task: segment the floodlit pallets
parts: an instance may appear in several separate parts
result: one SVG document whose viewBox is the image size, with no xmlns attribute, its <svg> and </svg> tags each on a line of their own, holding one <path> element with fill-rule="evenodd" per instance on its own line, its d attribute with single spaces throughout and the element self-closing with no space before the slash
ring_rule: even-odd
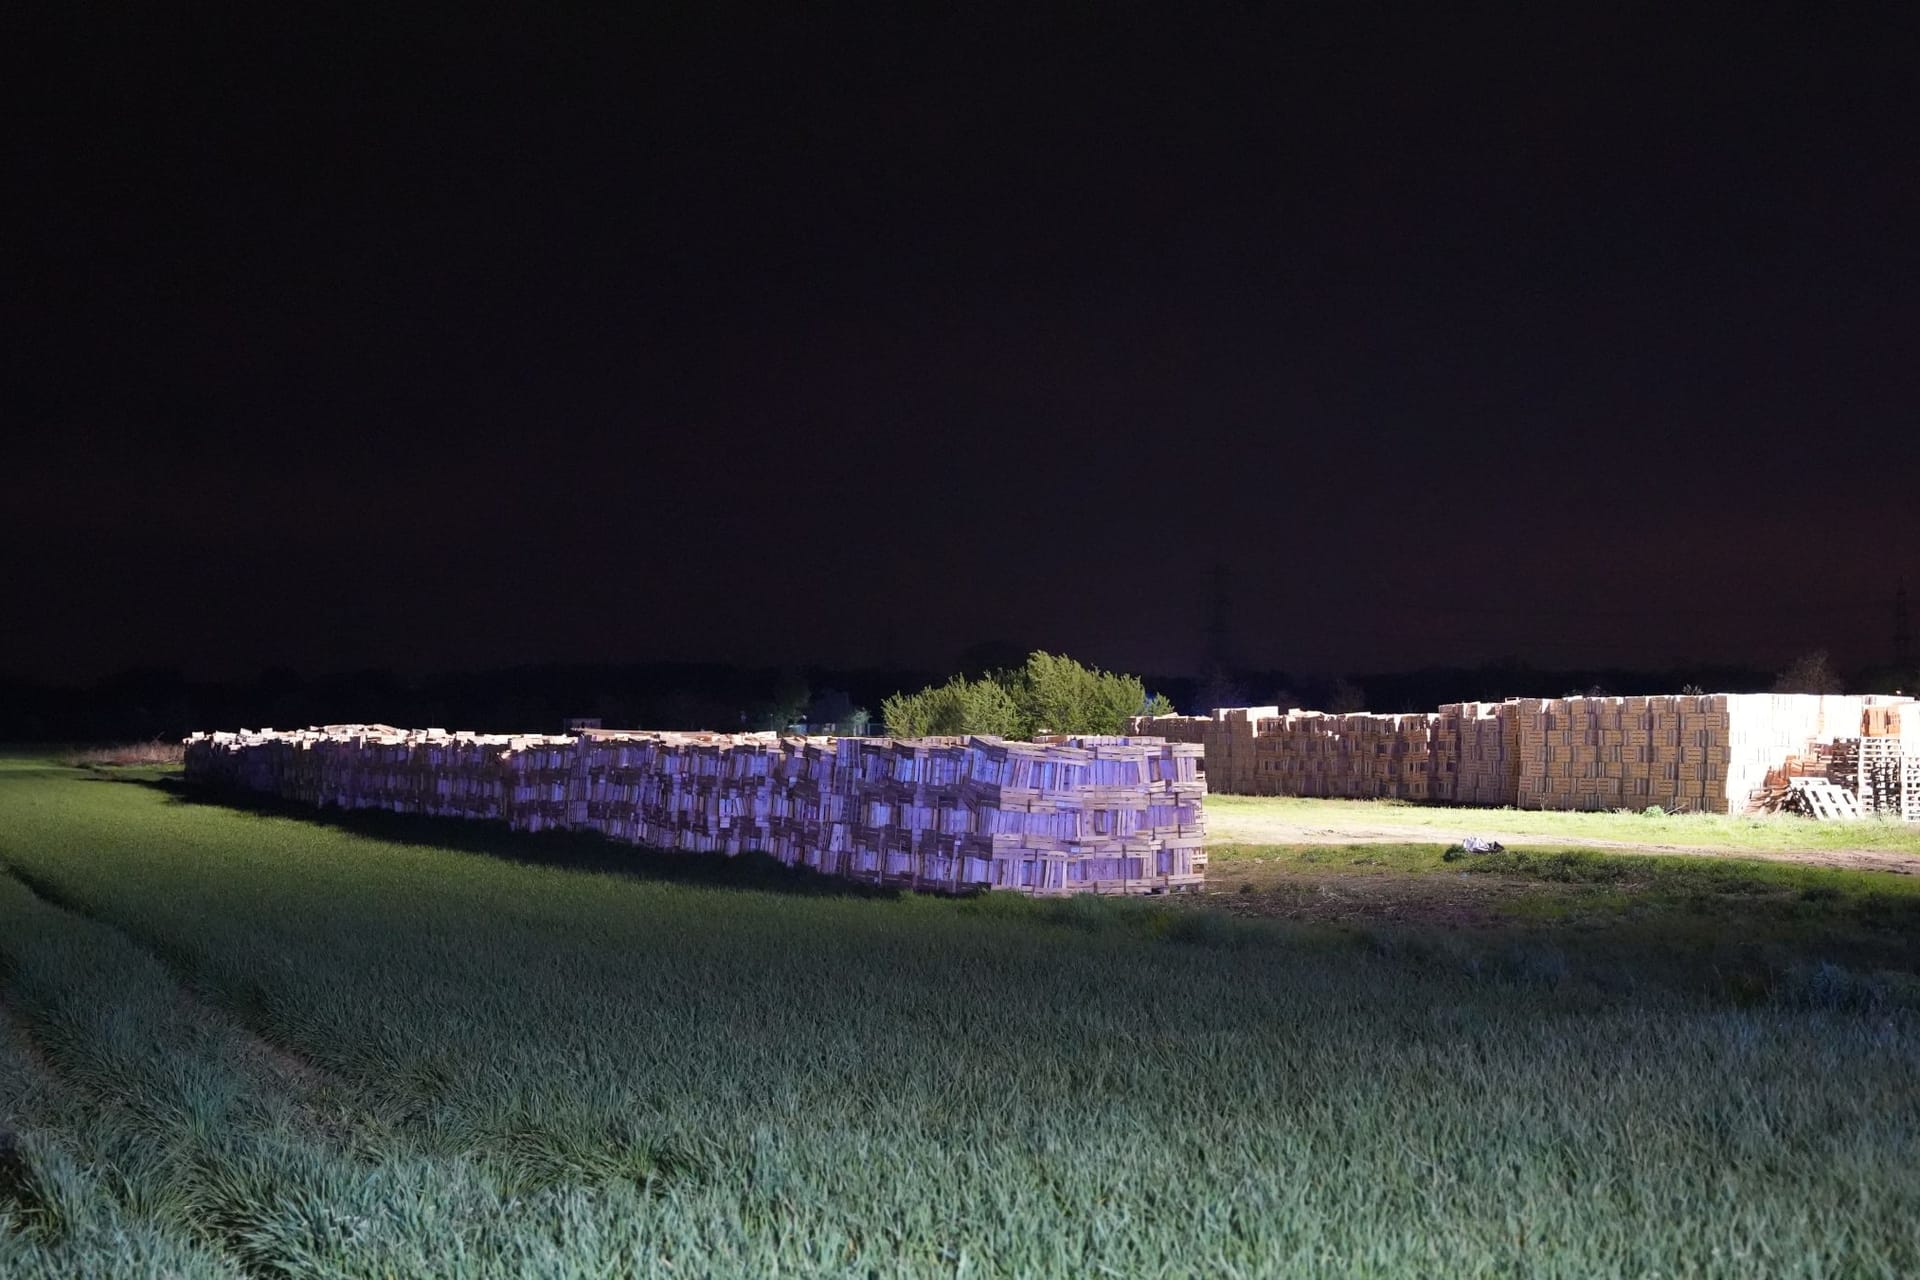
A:
<svg viewBox="0 0 1920 1280">
<path fill-rule="evenodd" d="M 588 732 L 577 735 L 490 735 L 358 725 L 301 730 L 198 734 L 187 740 L 186 773 L 192 781 L 227 784 L 320 806 L 498 819 L 524 831 L 592 830 L 617 840 L 669 850 L 723 854 L 762 850 L 784 863 L 864 881 L 941 890 L 1007 889 L 1034 895 L 1159 892 L 1199 886 L 1205 867 L 1201 747 L 1149 738 L 1056 738 L 1029 744 L 984 737 L 917 739 L 806 739 L 763 734 Z"/>
</svg>

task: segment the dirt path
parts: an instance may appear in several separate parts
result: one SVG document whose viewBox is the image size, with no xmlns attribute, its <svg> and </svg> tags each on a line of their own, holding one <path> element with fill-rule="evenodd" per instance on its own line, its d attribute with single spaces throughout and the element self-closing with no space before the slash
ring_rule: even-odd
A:
<svg viewBox="0 0 1920 1280">
<path fill-rule="evenodd" d="M 1395 825 L 1372 821 L 1343 824 L 1292 821 L 1284 818 L 1222 809 L 1207 812 L 1208 844 L 1450 844 L 1470 834 L 1515 847 L 1585 847 L 1630 854 L 1680 854 L 1793 862 L 1811 865 L 1912 875 L 1920 872 L 1920 859 L 1909 853 L 1865 849 L 1774 850 L 1619 841 L 1589 837 L 1506 832 L 1473 821 L 1471 814 L 1463 814 L 1457 831 L 1422 825 Z"/>
</svg>

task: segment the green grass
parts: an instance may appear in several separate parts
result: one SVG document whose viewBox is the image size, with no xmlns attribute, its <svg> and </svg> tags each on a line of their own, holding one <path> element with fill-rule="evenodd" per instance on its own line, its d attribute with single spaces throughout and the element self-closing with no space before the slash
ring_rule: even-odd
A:
<svg viewBox="0 0 1920 1280">
<path fill-rule="evenodd" d="M 0 1159 L 0 1276 L 628 1276 L 1900 1275 L 1919 1269 L 1920 1010 L 1900 983 L 1803 949 L 1717 943 L 1698 981 L 1680 981 L 1633 949 L 1580 946 L 1537 919 L 1503 933 L 1337 928 L 1236 921 L 1181 905 L 853 894 L 752 866 L 659 858 L 585 841 L 373 816 L 333 823 L 177 801 L 165 788 L 0 759 L 0 1125 L 19 1139 Z M 1577 860 L 1533 864 L 1540 883 L 1604 874 Z"/>
<path fill-rule="evenodd" d="M 1305 867 L 1337 867 L 1382 873 L 1417 873 L 1447 871 L 1513 875 L 1545 881 L 1593 884 L 1627 883 L 1675 889 L 1734 891 L 1821 888 L 1846 897 L 1888 897 L 1920 901 L 1920 876 L 1783 861 L 1676 854 L 1617 853 L 1586 847 L 1525 846 L 1488 854 L 1466 854 L 1459 845 L 1423 844 L 1357 844 L 1222 845 L 1209 848 L 1212 864 L 1283 861 Z"/>
<path fill-rule="evenodd" d="M 1638 812 L 1564 812 L 1421 805 L 1402 802 L 1215 795 L 1207 798 L 1208 813 L 1233 818 L 1270 818 L 1277 822 L 1341 829 L 1380 827 L 1431 830 L 1444 844 L 1483 830 L 1554 839 L 1598 839 L 1634 845 L 1674 845 L 1737 851 L 1864 849 L 1920 854 L 1920 825 L 1887 820 L 1824 822 L 1788 815 L 1645 814 Z"/>
<path fill-rule="evenodd" d="M 1478 906 L 1493 925 L 1550 922 L 1557 941 L 1636 960 L 1643 968 L 1659 959 L 1700 976 L 1725 977 L 1730 951 L 1744 986 L 1757 982 L 1752 957 L 1765 957 L 1758 968 L 1780 972 L 1794 967 L 1794 957 L 1816 956 L 1874 970 L 1920 973 L 1920 876 L 1733 857 L 1623 854 L 1588 848 L 1527 847 L 1479 855 L 1437 844 L 1227 845 L 1212 848 L 1212 892 L 1238 894 L 1231 904 L 1241 915 L 1312 916 L 1312 894 L 1321 886 L 1381 885 L 1367 896 L 1390 905 Z"/>
</svg>

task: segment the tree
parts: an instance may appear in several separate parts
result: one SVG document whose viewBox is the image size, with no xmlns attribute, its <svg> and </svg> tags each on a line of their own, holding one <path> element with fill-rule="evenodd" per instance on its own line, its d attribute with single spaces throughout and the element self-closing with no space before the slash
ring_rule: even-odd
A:
<svg viewBox="0 0 1920 1280">
<path fill-rule="evenodd" d="M 1171 701 L 1163 695 L 1156 692 L 1148 697 L 1141 714 L 1149 717 L 1168 716 L 1177 714 L 1176 709 Z"/>
<path fill-rule="evenodd" d="M 802 673 L 792 669 L 783 669 L 776 677 L 770 698 L 755 710 L 753 719 L 757 728 L 785 731 L 788 725 L 804 717 L 812 696 L 808 683 Z"/>
<path fill-rule="evenodd" d="M 1780 693 L 1836 694 L 1843 692 L 1843 683 L 1831 666 L 1828 651 L 1821 649 L 1798 656 L 1778 677 L 1773 687 L 1773 692 Z"/>
<path fill-rule="evenodd" d="M 1199 707 L 1203 714 L 1217 708 L 1246 706 L 1248 702 L 1248 691 L 1234 679 L 1230 671 L 1220 664 L 1213 664 L 1208 669 L 1197 691 Z"/>
<path fill-rule="evenodd" d="M 1002 736 L 1019 736 L 1021 722 L 1019 710 L 1008 690 L 992 677 L 971 681 L 958 674 L 947 683 L 912 693 L 896 693 L 882 702 L 882 715 L 888 735 L 898 737 L 913 737 L 979 734 Z"/>
<path fill-rule="evenodd" d="M 1124 731 L 1128 718 L 1141 713 L 1147 701 L 1143 683 L 1136 677 L 1105 672 L 1085 666 L 1068 657 L 1034 651 L 1020 670 L 1011 674 L 1010 689 L 1023 717 L 1023 737 L 1038 733 L 1114 734 Z"/>
<path fill-rule="evenodd" d="M 903 737 L 966 734 L 1029 737 L 1039 733 L 1123 734 L 1131 717 L 1142 714 L 1170 714 L 1172 704 L 1160 696 L 1150 699 L 1138 677 L 1092 669 L 1067 657 L 1034 651 L 1022 666 L 970 681 L 962 674 L 945 683 L 910 694 L 898 692 L 883 703 L 882 712 L 888 734 Z"/>
<path fill-rule="evenodd" d="M 1326 710 L 1331 713 L 1340 714 L 1359 712 L 1365 710 L 1366 700 L 1364 691 L 1356 684 L 1344 677 L 1339 677 L 1334 683 L 1330 692 Z"/>
</svg>

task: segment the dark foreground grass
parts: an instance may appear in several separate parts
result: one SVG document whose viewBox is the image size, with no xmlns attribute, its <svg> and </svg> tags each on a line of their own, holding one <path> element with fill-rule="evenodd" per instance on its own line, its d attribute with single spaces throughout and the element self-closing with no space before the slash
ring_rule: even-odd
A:
<svg viewBox="0 0 1920 1280">
<path fill-rule="evenodd" d="M 1901 1275 L 1919 1268 L 1918 1015 L 1902 990 L 1803 950 L 1760 987 L 1668 982 L 1623 950 L 1566 948 L 1538 922 L 1513 933 L 1420 934 L 1246 923 L 1173 907 L 794 892 L 797 881 L 697 882 L 682 868 L 659 878 L 538 865 L 549 856 L 580 863 L 584 847 L 488 830 L 340 825 L 176 801 L 165 789 L 0 761 L 0 1130 L 0 1276 L 1210 1275 Z"/>
</svg>

